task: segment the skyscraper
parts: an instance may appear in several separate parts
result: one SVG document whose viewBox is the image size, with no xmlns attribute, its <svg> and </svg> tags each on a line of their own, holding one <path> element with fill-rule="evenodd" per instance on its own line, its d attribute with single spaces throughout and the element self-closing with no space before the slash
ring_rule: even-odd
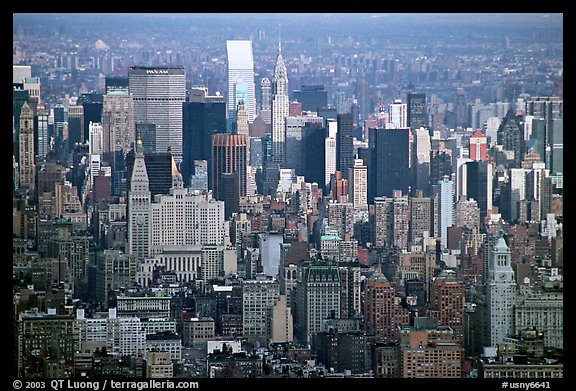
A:
<svg viewBox="0 0 576 391">
<path fill-rule="evenodd" d="M 328 103 L 327 100 L 327 92 L 324 87 L 324 85 L 302 85 L 301 89 L 293 91 L 294 99 L 301 103 L 303 111 L 308 111 L 317 112 L 319 107 L 326 107 Z"/>
<path fill-rule="evenodd" d="M 468 108 L 466 92 L 463 88 L 458 88 L 454 95 L 453 122 L 454 120 L 453 126 L 456 127 L 463 127 L 463 128 L 468 126 Z"/>
<path fill-rule="evenodd" d="M 473 161 L 462 164 L 462 194 L 465 195 L 467 200 L 475 199 L 480 210 L 480 217 L 482 222 L 488 211 L 492 209 L 493 187 L 493 168 L 492 164 L 484 161 Z"/>
<path fill-rule="evenodd" d="M 68 134 L 69 148 L 72 149 L 75 143 L 82 143 L 86 140 L 83 139 L 84 135 L 84 110 L 83 106 L 79 105 L 70 105 L 68 108 Z"/>
<path fill-rule="evenodd" d="M 496 344 L 504 342 L 505 338 L 514 333 L 514 306 L 516 298 L 516 288 L 515 273 L 511 266 L 511 253 L 510 249 L 507 245 L 505 239 L 501 236 L 494 245 L 493 252 L 492 262 L 489 273 L 489 298 L 488 302 L 489 306 L 490 326 L 490 346 L 496 346 Z"/>
<path fill-rule="evenodd" d="M 125 155 L 130 149 L 135 141 L 134 126 L 135 122 L 134 117 L 134 103 L 133 96 L 124 91 L 118 91 L 107 94 L 103 97 L 103 111 L 102 116 L 103 136 L 103 147 L 104 153 L 111 153 L 115 151 L 121 151 Z M 69 112 L 69 119 L 72 113 Z"/>
<path fill-rule="evenodd" d="M 452 164 L 452 155 L 450 149 L 435 149 L 430 152 L 430 171 L 429 175 L 430 179 L 430 184 L 435 185 L 439 181 L 445 176 L 451 176 L 453 171 Z"/>
<path fill-rule="evenodd" d="M 249 124 L 254 121 L 256 110 L 254 71 L 254 66 L 252 46 L 252 42 L 248 40 L 226 40 L 227 49 L 228 69 L 227 116 L 231 125 L 234 121 L 235 114 L 238 101 L 242 98 L 245 103 Z"/>
<path fill-rule="evenodd" d="M 133 145 L 135 140 L 134 123 L 134 106 L 133 97 L 124 91 L 116 91 L 108 93 L 104 96 L 103 105 L 102 121 L 103 131 L 103 160 L 108 162 L 112 170 L 112 194 L 119 195 L 126 191 L 125 184 L 126 181 L 125 174 L 126 169 L 125 158 L 130 149 Z"/>
<path fill-rule="evenodd" d="M 142 260 L 150 254 L 149 250 L 150 230 L 150 210 L 151 194 L 149 188 L 149 182 L 143 153 L 141 140 L 138 140 L 136 147 L 136 156 L 132 173 L 128 195 L 128 253 L 135 256 L 137 260 Z"/>
<path fill-rule="evenodd" d="M 84 143 L 88 140 L 89 134 L 89 123 L 92 122 L 96 123 L 100 123 L 102 118 L 103 102 L 103 98 L 102 94 L 83 94 L 78 102 L 79 105 L 81 100 L 82 104 L 84 113 L 84 134 L 82 138 L 82 143 Z"/>
<path fill-rule="evenodd" d="M 497 136 L 497 144 L 502 145 L 504 150 L 510 151 L 514 151 L 514 157 L 510 168 L 521 168 L 521 161 L 523 160 L 525 151 L 524 132 L 519 122 L 519 118 L 513 110 L 509 110 L 498 129 Z"/>
<path fill-rule="evenodd" d="M 215 199 L 222 200 L 224 190 L 220 182 L 222 173 L 237 173 L 238 176 L 239 196 L 245 196 L 247 187 L 246 175 L 248 162 L 247 157 L 248 139 L 246 135 L 242 134 L 214 134 L 212 137 L 212 165 L 211 170 L 213 194 Z"/>
<path fill-rule="evenodd" d="M 327 136 L 325 140 L 324 169 L 324 181 L 325 189 L 329 190 L 332 175 L 336 173 L 337 159 L 337 138 L 337 122 L 333 120 L 328 120 L 327 124 L 328 128 Z"/>
<path fill-rule="evenodd" d="M 283 168 L 285 164 L 285 140 L 286 136 L 285 123 L 289 113 L 288 79 L 285 65 L 282 56 L 280 43 L 279 45 L 277 61 L 275 66 L 272 84 L 272 161 L 279 164 Z"/>
<path fill-rule="evenodd" d="M 304 135 L 305 125 L 308 123 L 322 123 L 323 119 L 312 114 L 310 115 L 300 115 L 293 117 L 291 116 L 286 118 L 286 138 L 285 143 L 286 159 L 285 159 L 287 167 L 295 169 L 296 175 L 302 175 L 304 168 L 303 154 L 304 152 Z"/>
<path fill-rule="evenodd" d="M 307 182 L 312 183 L 317 183 L 326 195 L 325 176 L 325 166 L 317 160 L 325 156 L 327 130 L 322 127 L 320 123 L 306 123 L 303 130 L 304 135 L 303 168 L 303 173 Z"/>
<path fill-rule="evenodd" d="M 55 145 L 54 150 L 58 153 L 60 150 L 64 141 L 64 125 L 68 120 L 68 113 L 65 108 L 63 104 L 56 104 L 53 109 L 54 127 L 54 139 Z"/>
<path fill-rule="evenodd" d="M 129 68 L 129 86 L 134 102 L 134 120 L 140 122 L 150 122 L 156 124 L 156 152 L 165 152 L 170 145 L 176 162 L 180 163 L 182 159 L 182 134 L 183 130 L 182 123 L 182 105 L 186 97 L 186 80 L 184 66 L 160 67 L 141 67 L 135 66 Z"/>
<path fill-rule="evenodd" d="M 368 193 L 368 203 L 374 203 L 374 197 L 381 196 L 392 196 L 393 190 L 400 190 L 405 194 L 409 193 L 410 174 L 409 163 L 409 129 L 394 129 L 372 128 L 369 131 L 369 138 L 370 160 L 368 167 L 369 182 Z"/>
<path fill-rule="evenodd" d="M 340 313 L 341 285 L 339 267 L 329 262 L 318 261 L 313 263 L 303 263 L 298 269 L 297 278 L 296 301 L 297 314 L 296 329 L 298 337 L 302 342 L 311 342 L 314 335 L 321 331 L 322 321 L 329 318 L 340 318 Z"/>
<path fill-rule="evenodd" d="M 469 148 L 469 156 L 471 160 L 487 160 L 487 138 L 485 134 L 480 131 L 478 128 L 470 137 Z"/>
<path fill-rule="evenodd" d="M 34 117 L 33 112 L 27 102 L 24 102 L 21 109 L 19 123 L 20 121 L 19 144 L 19 160 L 18 164 L 19 168 L 19 185 L 20 189 L 25 189 L 33 193 L 35 186 L 35 165 L 34 142 Z"/>
<path fill-rule="evenodd" d="M 367 203 L 368 175 L 366 166 L 363 159 L 354 159 L 354 166 L 348 169 L 349 172 L 348 179 L 349 190 L 348 191 L 351 202 L 352 201 L 354 208 L 359 208 L 360 205 L 366 205 Z"/>
<path fill-rule="evenodd" d="M 94 123 L 90 122 L 89 127 L 89 153 L 92 155 L 100 154 L 104 151 L 103 144 L 103 128 L 101 123 Z"/>
<path fill-rule="evenodd" d="M 387 128 L 394 128 L 399 129 L 408 127 L 407 112 L 408 111 L 406 103 L 402 103 L 401 99 L 397 99 L 389 105 L 388 110 L 388 122 L 386 125 Z"/>
<path fill-rule="evenodd" d="M 136 122 L 135 127 L 136 139 L 141 139 L 143 146 L 143 151 L 145 155 L 154 153 L 155 149 L 156 131 L 156 125 L 152 123 L 146 122 Z"/>
<path fill-rule="evenodd" d="M 17 161 L 19 158 L 19 139 L 20 115 L 23 103 L 28 101 L 28 92 L 20 88 L 14 88 L 13 91 L 13 153 Z"/>
<path fill-rule="evenodd" d="M 429 132 L 423 126 L 415 129 L 413 127 L 414 138 L 412 158 L 413 182 L 413 190 L 420 189 L 427 195 L 429 194 L 430 168 L 430 157 L 431 145 Z"/>
<path fill-rule="evenodd" d="M 198 88 L 190 90 L 190 102 L 183 103 L 183 158 L 181 169 L 185 185 L 189 186 L 191 176 L 195 174 L 194 165 L 194 160 L 206 160 L 208 169 L 210 171 L 212 159 L 212 135 L 218 133 L 226 133 L 226 104 L 223 96 L 218 95 L 212 96 L 207 95 L 207 88 Z M 210 175 L 208 176 L 209 188 L 211 187 L 212 179 Z"/>
<path fill-rule="evenodd" d="M 553 175 L 563 174 L 563 118 L 557 119 L 556 118 L 551 121 L 552 123 L 550 135 L 550 147 L 551 151 L 550 162 L 550 170 Z"/>
<path fill-rule="evenodd" d="M 446 175 L 443 179 L 438 182 L 438 194 L 439 216 L 439 224 L 441 243 L 443 248 L 447 248 L 448 228 L 453 226 L 454 218 L 454 182 L 450 180 Z"/>
<path fill-rule="evenodd" d="M 261 103 L 260 110 L 270 110 L 271 108 L 271 96 L 272 98 L 271 89 L 271 84 L 269 79 L 265 77 L 261 79 L 260 88 L 261 86 Z"/>
<path fill-rule="evenodd" d="M 245 107 L 244 100 L 239 100 L 236 111 L 235 129 L 235 133 L 244 135 L 249 136 L 249 125 L 247 117 L 247 113 Z"/>
<path fill-rule="evenodd" d="M 172 169 L 172 155 L 170 151 L 167 152 L 159 153 L 144 154 L 144 158 L 149 182 L 149 188 L 152 201 L 157 194 L 169 194 L 173 184 L 171 175 Z M 134 151 L 130 151 L 126 156 L 127 176 L 127 188 L 130 188 L 133 169 L 135 159 L 135 155 Z M 146 148 L 142 147 L 143 151 Z"/>
<path fill-rule="evenodd" d="M 343 179 L 349 179 L 348 172 L 349 168 L 352 168 L 354 164 L 354 150 L 353 145 L 354 131 L 352 114 L 338 114 L 337 119 L 337 149 L 336 153 L 337 159 L 337 165 L 336 169 L 342 172 Z"/>
<path fill-rule="evenodd" d="M 409 213 L 408 196 L 402 196 L 400 191 L 394 193 L 394 197 L 375 197 L 374 201 L 375 209 L 375 220 L 374 224 L 375 234 L 375 238 L 374 243 L 376 247 L 385 247 L 387 248 L 396 247 L 400 249 L 407 249 L 409 226 Z"/>
<path fill-rule="evenodd" d="M 426 106 L 426 95 L 423 93 L 409 93 L 407 99 L 408 112 L 407 113 L 408 126 L 413 130 L 421 127 L 428 128 L 428 116 Z"/>
<path fill-rule="evenodd" d="M 447 278 L 437 278 L 434 282 L 432 289 L 432 303 L 439 326 L 446 326 L 451 327 L 454 332 L 454 338 L 463 342 L 464 324 L 464 316 L 465 290 L 463 285 L 457 281 L 454 281 Z"/>
<path fill-rule="evenodd" d="M 38 104 L 35 119 L 35 126 L 37 130 L 37 139 L 35 143 L 36 153 L 38 157 L 38 161 L 44 161 L 48 153 L 49 144 L 48 133 L 48 115 L 45 109 L 44 104 Z"/>
<path fill-rule="evenodd" d="M 429 197 L 422 197 L 422 191 L 417 192 L 417 196 L 410 199 L 410 239 L 411 243 L 421 242 L 424 236 L 425 231 L 429 237 L 434 235 L 433 221 L 434 201 Z"/>
</svg>

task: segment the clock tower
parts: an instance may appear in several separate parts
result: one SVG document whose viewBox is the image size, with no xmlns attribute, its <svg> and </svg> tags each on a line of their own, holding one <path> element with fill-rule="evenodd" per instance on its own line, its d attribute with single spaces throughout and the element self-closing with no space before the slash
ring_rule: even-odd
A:
<svg viewBox="0 0 576 391">
<path fill-rule="evenodd" d="M 489 295 L 490 337 L 491 346 L 502 343 L 507 336 L 514 333 L 514 308 L 517 286 L 514 271 L 511 266 L 511 252 L 503 237 L 501 235 L 493 249 L 493 258 L 489 274 Z"/>
</svg>

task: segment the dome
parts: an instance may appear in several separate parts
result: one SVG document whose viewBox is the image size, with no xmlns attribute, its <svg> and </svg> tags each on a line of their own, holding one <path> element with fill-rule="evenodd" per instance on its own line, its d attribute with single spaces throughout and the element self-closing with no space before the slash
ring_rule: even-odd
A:
<svg viewBox="0 0 576 391">
<path fill-rule="evenodd" d="M 494 247 L 495 250 L 507 250 L 509 249 L 504 238 L 501 236 L 497 241 Z"/>
</svg>

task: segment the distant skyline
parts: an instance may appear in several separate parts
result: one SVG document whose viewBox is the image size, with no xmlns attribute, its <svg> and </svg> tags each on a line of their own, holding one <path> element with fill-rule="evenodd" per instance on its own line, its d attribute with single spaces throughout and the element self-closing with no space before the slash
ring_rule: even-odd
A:
<svg viewBox="0 0 576 391">
<path fill-rule="evenodd" d="M 410 29 L 402 29 L 403 33 L 409 33 L 411 29 L 418 31 L 420 27 L 432 25 L 445 27 L 464 26 L 470 29 L 493 27 L 517 28 L 521 29 L 534 28 L 563 28 L 563 14 L 559 13 L 104 13 L 93 13 L 63 14 L 13 13 L 14 31 L 21 25 L 26 28 L 58 31 L 60 27 L 57 21 L 66 21 L 65 29 L 81 29 L 87 33 L 89 29 L 109 27 L 115 25 L 127 32 L 126 26 L 116 25 L 120 21 L 126 22 L 137 20 L 142 23 L 150 23 L 170 21 L 169 27 L 182 27 L 180 23 L 191 23 L 188 30 L 193 31 L 198 28 L 214 27 L 225 21 L 222 32 L 242 27 L 252 29 L 264 27 L 274 29 L 267 34 L 278 35 L 278 24 L 281 23 L 283 32 L 289 33 L 294 28 L 313 30 L 319 27 L 338 26 L 334 33 L 345 32 L 350 25 L 361 22 L 364 29 L 375 28 L 396 30 L 399 24 Z M 314 23 L 310 23 L 310 19 L 314 19 Z M 490 30 L 484 33 L 491 34 Z"/>
</svg>

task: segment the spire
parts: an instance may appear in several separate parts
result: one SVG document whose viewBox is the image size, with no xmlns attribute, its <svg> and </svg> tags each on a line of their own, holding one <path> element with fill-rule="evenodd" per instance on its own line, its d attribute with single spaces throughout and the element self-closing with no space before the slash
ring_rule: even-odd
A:
<svg viewBox="0 0 576 391">
<path fill-rule="evenodd" d="M 171 167 L 172 183 L 172 187 L 175 188 L 183 188 L 183 180 L 182 176 L 177 167 L 177 165 L 174 159 L 173 154 L 171 157 Z"/>
<path fill-rule="evenodd" d="M 140 134 L 139 136 L 138 134 L 138 138 L 136 144 L 136 154 L 139 155 L 143 155 L 143 145 Z"/>
<path fill-rule="evenodd" d="M 272 82 L 272 92 L 274 96 L 279 94 L 284 95 L 288 95 L 288 81 L 286 67 L 282 57 L 281 48 L 281 42 L 280 33 L 279 31 L 278 51 L 278 55 L 274 71 Z"/>
<path fill-rule="evenodd" d="M 280 56 L 281 54 L 281 25 L 280 22 L 278 26 L 279 28 L 279 33 L 278 48 L 278 52 Z"/>
</svg>

